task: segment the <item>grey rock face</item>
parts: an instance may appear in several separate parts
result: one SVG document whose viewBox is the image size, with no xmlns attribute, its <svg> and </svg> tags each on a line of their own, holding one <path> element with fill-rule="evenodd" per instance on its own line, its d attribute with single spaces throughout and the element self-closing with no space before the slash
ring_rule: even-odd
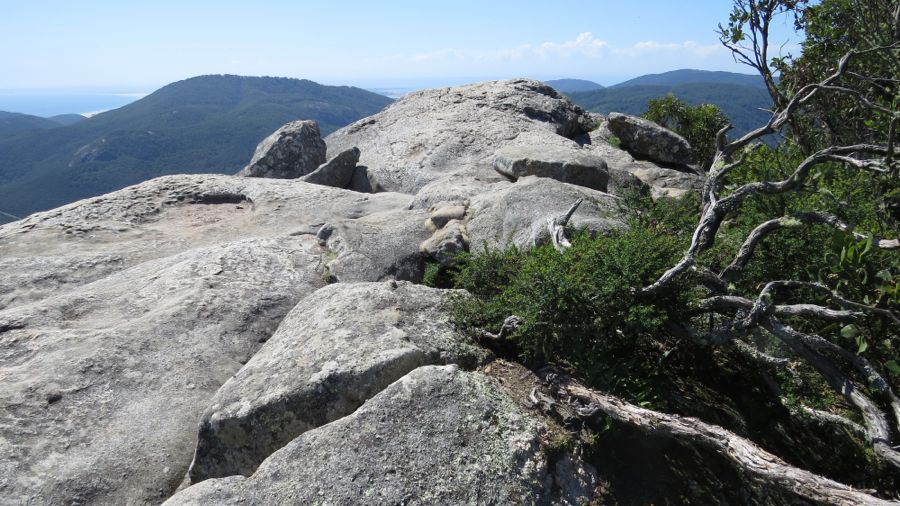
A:
<svg viewBox="0 0 900 506">
<path fill-rule="evenodd" d="M 643 118 L 617 113 L 610 113 L 607 119 L 607 127 L 611 133 L 620 139 L 624 148 L 637 157 L 660 163 L 666 163 L 686 166 L 694 163 L 694 157 L 689 143 L 679 135 L 652 122 Z"/>
<path fill-rule="evenodd" d="M 436 229 L 440 229 L 452 220 L 464 220 L 466 212 L 465 204 L 458 202 L 445 203 L 435 205 L 429 218 L 430 225 Z"/>
<path fill-rule="evenodd" d="M 604 137 L 604 132 L 600 129 L 580 137 L 576 140 L 585 148 L 606 161 L 610 172 L 610 183 L 607 191 L 614 194 L 620 194 L 621 190 L 631 187 L 635 187 L 636 181 L 624 174 L 630 174 L 649 187 L 653 197 L 668 196 L 680 196 L 690 191 L 702 189 L 703 181 L 699 176 L 693 173 L 660 166 L 651 162 L 642 160 L 635 160 L 627 151 L 610 145 Z"/>
<path fill-rule="evenodd" d="M 455 256 L 469 249 L 469 239 L 464 223 L 455 219 L 446 223 L 442 228 L 438 230 L 428 239 L 421 244 L 420 248 L 422 252 L 445 266 L 452 264 Z"/>
<path fill-rule="evenodd" d="M 389 386 L 350 415 L 302 435 L 269 457 L 251 477 L 234 476 L 204 481 L 177 494 L 166 502 L 166 506 L 220 504 L 374 504 L 561 504 L 564 496 L 568 504 L 586 503 L 590 495 L 579 494 L 583 487 L 555 491 L 551 468 L 539 445 L 544 424 L 518 407 L 501 389 L 496 381 L 480 374 L 463 372 L 453 366 L 428 366 L 416 369 Z"/>
<path fill-rule="evenodd" d="M 380 113 L 350 125 L 331 134 L 326 140 L 331 150 L 342 150 L 358 145 L 362 152 L 360 164 L 366 166 L 369 183 L 375 190 L 414 193 L 429 183 L 455 172 L 461 172 L 471 176 L 490 175 L 493 156 L 499 147 L 524 135 L 552 144 L 588 131 L 593 127 L 592 120 L 578 107 L 549 87 L 535 80 L 518 79 L 475 84 L 461 87 L 421 91 L 406 95 Z"/>
<path fill-rule="evenodd" d="M 250 240 L 199 249 L 143 263 L 59 295 L 0 311 L 0 396 L 0 501 L 9 504 L 154 504 L 167 498 L 182 480 L 193 452 L 196 421 L 218 387 L 248 359 L 300 298 L 323 284 L 315 269 L 318 259 L 299 238 Z"/>
<path fill-rule="evenodd" d="M 300 178 L 300 180 L 308 183 L 341 188 L 347 188 L 350 184 L 354 174 L 360 156 L 360 152 L 358 148 L 354 147 L 353 148 L 343 151 L 333 158 L 317 168 L 315 171 Z"/>
<path fill-rule="evenodd" d="M 146 261 L 180 253 L 193 248 L 216 245 L 249 238 L 268 238 L 288 235 L 312 237 L 327 221 L 361 217 L 408 206 L 410 196 L 388 193 L 371 195 L 285 180 L 208 175 L 162 177 L 102 196 L 83 200 L 0 227 L 0 309 L 27 303 L 60 293 Z M 419 241 L 411 241 L 412 249 L 418 248 Z"/>
<path fill-rule="evenodd" d="M 298 178 L 314 171 L 322 164 L 326 162 L 326 144 L 321 138 L 317 122 L 310 120 L 304 121 L 293 121 L 283 126 L 265 139 L 258 145 L 249 164 L 236 175 L 247 177 L 260 177 L 286 179 Z"/>
<path fill-rule="evenodd" d="M 201 419 L 198 446 L 190 473 L 192 481 L 241 474 L 249 476 L 264 459 L 302 433 L 349 414 L 364 402 L 410 371 L 422 365 L 456 363 L 472 367 L 488 356 L 485 350 L 464 340 L 448 322 L 449 292 L 403 282 L 329 285 L 306 298 L 291 311 L 268 342 L 236 375 L 222 386 Z"/>
<path fill-rule="evenodd" d="M 609 194 L 544 178 L 531 176 L 522 178 L 516 183 L 505 189 L 479 195 L 470 199 L 471 220 L 466 224 L 472 248 L 481 249 L 485 244 L 491 248 L 504 248 L 514 244 L 519 247 L 530 247 L 543 241 L 547 233 L 546 226 L 547 219 L 565 213 L 572 204 L 581 197 L 584 201 L 568 224 L 575 229 L 584 228 L 598 233 L 625 226 L 617 209 L 617 198 Z"/>
<path fill-rule="evenodd" d="M 504 147 L 497 151 L 493 166 L 497 171 L 513 180 L 526 176 L 535 176 L 551 178 L 563 182 L 582 186 L 601 191 L 606 191 L 609 176 L 606 161 L 579 147 L 573 143 L 573 147 L 546 146 L 534 144 Z"/>
<path fill-rule="evenodd" d="M 401 210 L 373 214 L 357 219 L 345 219 L 327 223 L 318 232 L 319 243 L 328 250 L 324 258 L 326 274 L 331 281 L 342 282 L 377 281 L 388 279 L 420 281 L 424 271 L 424 259 L 419 250 L 419 244 L 431 234 L 426 227 L 427 213 L 419 210 Z"/>
</svg>

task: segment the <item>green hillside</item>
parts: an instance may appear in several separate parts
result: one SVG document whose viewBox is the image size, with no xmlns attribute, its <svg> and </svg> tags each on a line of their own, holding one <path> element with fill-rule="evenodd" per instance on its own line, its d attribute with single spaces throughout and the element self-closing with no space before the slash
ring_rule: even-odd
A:
<svg viewBox="0 0 900 506">
<path fill-rule="evenodd" d="M 765 109 L 771 106 L 771 100 L 766 90 L 757 86 L 715 83 L 689 83 L 673 85 L 652 85 L 618 86 L 594 91 L 572 93 L 568 94 L 572 101 L 588 110 L 605 114 L 613 111 L 637 115 L 645 112 L 648 100 L 671 93 L 691 105 L 710 103 L 718 106 L 729 118 L 735 127 L 734 134 L 741 134 L 765 123 L 769 117 Z"/>
<path fill-rule="evenodd" d="M 59 123 L 51 119 L 19 113 L 0 111 L 0 140 L 5 138 L 24 133 L 60 127 Z"/>
<path fill-rule="evenodd" d="M 744 74 L 720 71 L 708 71 L 692 69 L 681 69 L 657 74 L 648 74 L 614 85 L 614 88 L 634 86 L 671 86 L 700 83 L 749 86 L 761 88 L 765 88 L 764 82 L 759 75 L 751 74 Z"/>
<path fill-rule="evenodd" d="M 376 113 L 390 103 L 390 99 L 358 88 L 325 86 L 310 81 L 284 78 L 227 76 L 217 75 L 192 78 L 171 84 L 133 103 L 71 125 L 0 140 L 0 211 L 21 216 L 113 190 L 161 175 L 180 173 L 234 173 L 248 161 L 257 143 L 286 122 L 298 119 L 318 120 L 323 136 L 358 119 Z"/>
</svg>

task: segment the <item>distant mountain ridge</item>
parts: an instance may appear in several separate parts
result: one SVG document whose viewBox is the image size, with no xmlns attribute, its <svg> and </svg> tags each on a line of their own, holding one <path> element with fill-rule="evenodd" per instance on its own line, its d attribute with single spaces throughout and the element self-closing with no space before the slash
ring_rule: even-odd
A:
<svg viewBox="0 0 900 506">
<path fill-rule="evenodd" d="M 671 93 L 691 105 L 710 103 L 716 105 L 729 117 L 735 127 L 734 134 L 744 133 L 768 121 L 766 109 L 771 106 L 771 99 L 760 76 L 727 72 L 682 69 L 664 73 L 644 75 L 606 88 L 583 91 L 566 91 L 557 87 L 557 91 L 567 94 L 573 102 L 588 110 L 604 114 L 615 112 L 637 115 L 644 113 L 649 100 Z"/>
<path fill-rule="evenodd" d="M 285 78 L 216 75 L 196 77 L 170 84 L 135 102 L 68 126 L 30 131 L 0 139 L 0 211 L 20 216 L 117 189 L 165 174 L 184 173 L 234 173 L 248 161 L 257 143 L 285 123 L 298 119 L 318 120 L 323 136 L 360 118 L 374 114 L 393 101 L 389 98 L 357 88 L 342 86 L 324 86 L 311 81 Z M 51 119 L 38 118 L 42 125 L 54 124 Z"/>
<path fill-rule="evenodd" d="M 545 81 L 544 83 L 563 93 L 591 91 L 605 88 L 604 86 L 592 81 L 580 79 L 558 79 Z"/>
<path fill-rule="evenodd" d="M 0 111 L 0 141 L 4 138 L 19 134 L 41 130 L 45 130 L 76 123 L 79 121 L 71 116 L 78 116 L 83 121 L 85 116 L 75 115 L 65 115 L 48 118 L 13 112 Z"/>
<path fill-rule="evenodd" d="M 681 69 L 657 74 L 650 74 L 637 77 L 612 86 L 610 88 L 620 88 L 634 86 L 674 86 L 688 84 L 706 83 L 713 84 L 725 84 L 765 88 L 765 84 L 762 78 L 758 75 L 718 71 L 708 71 L 692 69 Z"/>
</svg>

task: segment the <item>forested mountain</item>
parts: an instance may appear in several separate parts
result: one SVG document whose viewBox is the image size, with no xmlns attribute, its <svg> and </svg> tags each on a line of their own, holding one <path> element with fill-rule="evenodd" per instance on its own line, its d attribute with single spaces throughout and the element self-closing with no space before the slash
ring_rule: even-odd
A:
<svg viewBox="0 0 900 506">
<path fill-rule="evenodd" d="M 765 88 L 764 80 L 757 75 L 744 74 L 720 71 L 708 71 L 692 69 L 680 69 L 662 73 L 645 75 L 611 86 L 615 88 L 652 85 L 670 86 L 701 83 L 738 85 Z"/>
<path fill-rule="evenodd" d="M 51 119 L 25 114 L 4 111 L 0 111 L 0 140 L 10 136 L 17 135 L 22 133 L 59 127 L 61 124 Z"/>
<path fill-rule="evenodd" d="M 391 99 L 358 88 L 325 86 L 311 81 L 283 78 L 213 75 L 193 78 L 171 84 L 129 105 L 100 114 L 72 125 L 0 138 L 0 211 L 19 216 L 110 191 L 164 174 L 185 173 L 234 173 L 248 161 L 256 144 L 286 122 L 298 119 L 318 120 L 323 135 L 363 117 L 376 113 L 390 103 Z"/>
</svg>

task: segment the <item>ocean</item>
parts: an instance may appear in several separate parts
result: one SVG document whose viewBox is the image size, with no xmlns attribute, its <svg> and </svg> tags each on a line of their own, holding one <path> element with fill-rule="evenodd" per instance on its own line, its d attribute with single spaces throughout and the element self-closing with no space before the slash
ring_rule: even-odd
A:
<svg viewBox="0 0 900 506">
<path fill-rule="evenodd" d="M 37 116 L 46 117 L 72 113 L 77 114 L 90 115 L 124 106 L 146 95 L 146 93 L 103 93 L 54 91 L 18 91 L 0 90 L 0 111 L 23 113 Z"/>
</svg>

